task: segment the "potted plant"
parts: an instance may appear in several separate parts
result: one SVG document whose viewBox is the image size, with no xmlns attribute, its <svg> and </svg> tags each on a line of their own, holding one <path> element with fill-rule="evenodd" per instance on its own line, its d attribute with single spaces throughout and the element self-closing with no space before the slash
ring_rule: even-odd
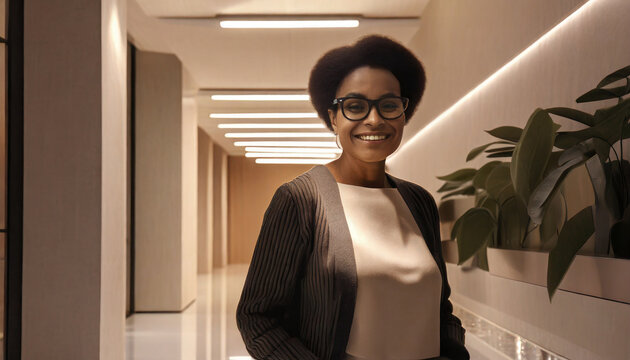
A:
<svg viewBox="0 0 630 360">
<path fill-rule="evenodd" d="M 630 65 L 605 77 L 596 87 L 578 98 L 576 102 L 591 102 L 617 98 L 619 102 L 613 106 L 599 109 L 592 114 L 569 108 L 536 109 L 530 117 L 524 129 L 506 125 L 487 132 L 499 139 L 471 150 L 467 158 L 468 162 L 482 153 L 491 158 L 509 157 L 511 161 L 492 161 L 478 169 L 466 168 L 438 178 L 445 181 L 439 192 L 448 192 L 442 199 L 457 195 L 475 196 L 475 205 L 455 222 L 451 238 L 457 240 L 460 264 L 475 254 L 479 256 L 481 267 L 487 269 L 486 247 L 514 248 L 523 245 L 528 235 L 537 229 L 544 250 L 550 250 L 547 275 L 547 289 L 551 299 L 577 252 L 595 231 L 596 237 L 596 254 L 607 255 L 610 244 L 616 257 L 630 257 L 630 164 L 623 157 L 623 139 L 630 137 L 630 99 L 623 98 L 630 93 Z M 594 189 L 595 205 L 584 208 L 568 220 L 564 208 L 563 182 L 569 172 L 585 164 Z M 553 122 L 551 114 L 584 124 L 586 128 L 576 131 L 559 131 L 561 127 Z M 625 85 L 613 87 L 609 85 L 625 80 Z M 614 145 L 618 143 L 621 151 L 616 152 Z"/>
</svg>

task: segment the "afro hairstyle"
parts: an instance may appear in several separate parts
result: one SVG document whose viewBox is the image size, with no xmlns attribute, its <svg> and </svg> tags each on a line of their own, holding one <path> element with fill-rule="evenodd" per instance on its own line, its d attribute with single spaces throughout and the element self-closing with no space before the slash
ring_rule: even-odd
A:
<svg viewBox="0 0 630 360">
<path fill-rule="evenodd" d="M 337 89 L 344 78 L 357 68 L 365 66 L 389 70 L 400 83 L 401 96 L 409 98 L 409 103 L 405 113 L 406 122 L 411 118 L 424 92 L 426 79 L 423 66 L 411 51 L 399 43 L 389 38 L 378 35 L 371 35 L 362 38 L 354 44 L 333 49 L 324 54 L 317 62 L 311 71 L 308 88 L 312 103 L 319 116 L 330 130 L 333 130 L 330 121 L 328 113 L 336 96 Z"/>
</svg>

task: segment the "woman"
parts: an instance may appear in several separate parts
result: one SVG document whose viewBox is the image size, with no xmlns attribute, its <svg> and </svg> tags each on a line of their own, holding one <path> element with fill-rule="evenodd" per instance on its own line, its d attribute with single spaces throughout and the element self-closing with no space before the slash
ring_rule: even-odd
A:
<svg viewBox="0 0 630 360">
<path fill-rule="evenodd" d="M 453 315 L 445 266 L 442 258 L 437 208 L 431 195 L 419 186 L 385 173 L 385 159 L 397 149 L 401 141 L 404 127 L 416 108 L 424 90 L 425 76 L 422 66 L 412 53 L 400 44 L 382 36 L 368 36 L 353 45 L 332 50 L 323 56 L 312 70 L 308 87 L 313 105 L 330 130 L 334 132 L 343 151 L 338 159 L 324 166 L 319 165 L 278 188 L 266 212 L 237 311 L 237 323 L 249 353 L 256 359 L 355 359 L 367 360 L 444 358 L 468 359 L 469 355 L 464 345 L 464 330 L 459 319 Z"/>
</svg>

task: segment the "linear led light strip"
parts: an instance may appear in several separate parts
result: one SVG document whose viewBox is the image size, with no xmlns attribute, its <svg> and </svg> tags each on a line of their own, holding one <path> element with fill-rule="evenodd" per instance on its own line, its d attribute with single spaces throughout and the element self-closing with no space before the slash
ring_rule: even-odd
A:
<svg viewBox="0 0 630 360">
<path fill-rule="evenodd" d="M 263 146 L 286 147 L 320 147 L 337 148 L 337 145 L 335 141 L 237 141 L 233 144 L 236 146 Z"/>
<path fill-rule="evenodd" d="M 326 127 L 324 124 L 320 123 L 230 123 L 232 124 L 225 123 L 221 123 L 223 124 L 218 124 L 218 128 L 225 129 L 322 129 Z"/>
<path fill-rule="evenodd" d="M 277 29 L 300 28 L 355 28 L 359 26 L 359 20 L 224 20 L 219 22 L 222 28 L 239 29 Z"/>
<path fill-rule="evenodd" d="M 320 148 L 298 147 L 249 147 L 245 147 L 245 152 L 255 152 L 278 153 L 330 153 L 339 154 L 343 151 L 338 148 Z"/>
<path fill-rule="evenodd" d="M 335 159 L 294 159 L 284 158 L 272 159 L 262 158 L 258 158 L 254 161 L 259 164 L 327 164 Z"/>
<path fill-rule="evenodd" d="M 261 132 L 257 133 L 253 132 L 254 133 L 226 133 L 225 136 L 227 138 L 284 138 L 315 137 L 328 138 L 335 137 L 335 134 L 328 132 Z"/>
<path fill-rule="evenodd" d="M 461 105 L 481 91 L 484 87 L 496 79 L 539 46 L 546 40 L 556 33 L 559 29 L 575 19 L 594 3 L 597 0 L 589 0 L 579 8 L 559 23 L 524 50 L 478 85 L 443 112 L 418 132 L 398 150 L 401 150 L 408 146 L 409 144 L 419 140 L 422 135 L 426 133 L 439 122 L 446 118 Z M 394 158 L 402 152 L 397 150 L 397 153 L 391 156 L 390 159 Z"/>
<path fill-rule="evenodd" d="M 280 158 L 284 157 L 291 158 L 335 158 L 338 156 L 334 153 L 290 153 L 281 153 L 259 152 L 248 152 L 244 155 L 247 157 L 260 158 Z"/>
<path fill-rule="evenodd" d="M 305 94 L 232 94 L 234 95 L 226 94 L 214 94 L 216 95 L 211 95 L 211 99 L 215 101 L 306 101 L 310 100 L 310 96 Z"/>
<path fill-rule="evenodd" d="M 318 118 L 317 113 L 310 112 L 308 113 L 213 113 L 208 116 L 211 118 L 234 119 L 258 119 L 281 118 Z"/>
</svg>

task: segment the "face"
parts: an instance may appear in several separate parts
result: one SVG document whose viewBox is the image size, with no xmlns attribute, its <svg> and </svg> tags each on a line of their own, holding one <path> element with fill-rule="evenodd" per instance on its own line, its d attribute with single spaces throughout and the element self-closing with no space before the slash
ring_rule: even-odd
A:
<svg viewBox="0 0 630 360">
<path fill-rule="evenodd" d="M 328 111 L 332 127 L 339 136 L 339 141 L 343 150 L 342 156 L 346 157 L 350 160 L 370 163 L 383 161 L 398 148 L 401 142 L 405 120 L 404 114 L 393 120 L 382 119 L 374 105 L 365 119 L 358 121 L 352 121 L 345 118 L 339 106 L 335 108 Z M 366 66 L 355 69 L 343 79 L 336 93 L 336 97 L 357 96 L 369 99 L 378 99 L 387 95 L 400 96 L 400 84 L 393 74 L 388 70 Z M 385 135 L 385 140 L 370 140 L 364 137 L 366 135 Z"/>
</svg>

